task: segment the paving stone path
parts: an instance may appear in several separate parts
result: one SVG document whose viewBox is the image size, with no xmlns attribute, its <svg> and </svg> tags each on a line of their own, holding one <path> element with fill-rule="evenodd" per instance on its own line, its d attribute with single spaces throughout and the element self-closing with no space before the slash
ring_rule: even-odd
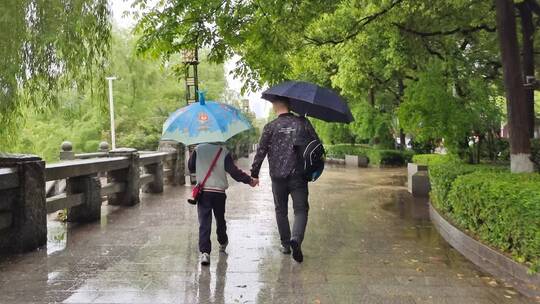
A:
<svg viewBox="0 0 540 304">
<path fill-rule="evenodd" d="M 260 185 L 255 191 L 245 185 L 233 184 L 228 193 L 227 215 L 230 244 L 227 255 L 218 253 L 214 234 L 211 266 L 201 268 L 198 262 L 196 209 L 185 202 L 189 191 L 186 187 L 167 188 L 163 195 L 143 195 L 141 204 L 132 208 L 104 206 L 101 222 L 82 225 L 68 225 L 49 219 L 49 241 L 47 247 L 29 254 L 0 257 L 0 303 L 326 303 L 457 303 L 461 304 L 484 303 L 534 303 L 481 271 L 445 243 L 430 223 L 425 201 L 413 200 L 405 188 L 405 169 L 361 169 L 329 168 L 321 180 L 311 185 L 309 221 L 304 246 L 305 262 L 299 265 L 278 251 L 278 240 L 268 169 L 264 166 Z"/>
</svg>

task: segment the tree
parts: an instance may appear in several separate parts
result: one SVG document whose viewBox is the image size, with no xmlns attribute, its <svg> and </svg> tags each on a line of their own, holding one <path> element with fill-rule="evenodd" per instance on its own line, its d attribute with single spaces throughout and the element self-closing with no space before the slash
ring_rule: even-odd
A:
<svg viewBox="0 0 540 304">
<path fill-rule="evenodd" d="M 503 89 L 501 82 L 501 61 L 496 59 L 499 52 L 495 6 L 489 1 L 438 1 L 436 7 L 429 0 L 341 1 L 271 1 L 239 2 L 230 0 L 210 1 L 191 0 L 187 1 L 163 1 L 142 18 L 138 28 L 144 37 L 139 41 L 140 51 L 165 56 L 196 43 L 211 48 L 211 59 L 219 61 L 233 54 L 241 55 L 235 74 L 245 78 L 247 89 L 292 78 L 311 81 L 318 84 L 334 88 L 347 98 L 359 119 L 368 125 L 354 124 L 350 130 L 354 135 L 376 137 L 375 130 L 387 132 L 391 138 L 404 138 L 404 131 L 411 133 L 419 130 L 411 121 L 429 121 L 443 129 L 430 133 L 434 136 L 449 137 L 446 141 L 457 150 L 468 146 L 468 139 L 475 138 L 480 140 L 501 121 L 501 112 L 496 101 Z M 420 91 L 439 91 L 437 103 L 441 108 L 431 108 Z M 537 8 L 536 0 L 525 0 L 528 10 Z M 414 114 L 408 122 L 401 108 L 409 109 Z M 459 115 L 467 118 L 462 127 L 450 127 L 455 123 L 463 122 Z M 420 80 L 435 76 L 441 83 Z M 414 111 L 414 104 L 424 107 L 425 111 Z M 412 100 L 410 96 L 423 96 L 424 100 Z M 435 72 L 429 69 L 434 65 L 439 67 Z M 450 113 L 441 113 L 443 109 L 455 111 Z M 140 0 L 139 4 L 145 5 L 147 0 Z"/>
<path fill-rule="evenodd" d="M 109 63 L 106 68 L 108 74 L 118 76 L 114 89 L 117 138 L 117 146 L 132 147 L 141 150 L 156 150 L 164 122 L 171 112 L 185 105 L 183 80 L 178 79 L 175 67 L 181 64 L 179 56 L 173 56 L 166 63 L 148 58 L 140 58 L 135 51 L 135 42 L 137 38 L 127 31 L 113 30 L 111 44 L 112 46 Z M 76 152 L 96 152 L 100 141 L 110 141 L 110 136 L 108 108 L 99 106 L 89 87 L 84 90 L 66 88 L 59 91 L 57 104 L 47 109 L 40 110 L 29 106 L 23 108 L 25 117 L 19 123 L 18 127 L 12 134 L 14 139 L 1 148 L 11 152 L 33 153 L 41 156 L 48 161 L 57 160 L 61 142 L 67 140 L 72 142 Z M 201 78 L 206 79 L 202 88 L 206 90 L 210 98 L 219 100 L 226 86 L 223 65 L 209 64 L 204 58 L 199 66 Z M 105 78 L 92 80 L 96 83 L 100 81 L 105 83 Z"/>
<path fill-rule="evenodd" d="M 512 172 L 534 172 L 534 165 L 530 159 L 531 154 L 530 137 L 531 128 L 529 127 L 530 121 L 527 111 L 528 109 L 521 66 L 519 45 L 517 38 L 516 21 L 514 13 L 514 5 L 512 0 L 496 0 L 497 14 L 497 22 L 503 68 L 504 81 L 506 89 L 506 94 L 508 102 L 508 112 L 510 132 L 511 160 L 511 168 Z"/>
<path fill-rule="evenodd" d="M 61 91 L 68 88 L 84 91 L 89 86 L 92 93 L 103 93 L 103 86 L 93 81 L 102 77 L 95 77 L 103 74 L 110 45 L 110 27 L 109 18 L 110 14 L 106 0 L 49 0 L 8 0 L 0 2 L 0 11 L 3 15 L 0 19 L 0 31 L 2 67 L 0 69 L 0 147 L 5 147 L 13 137 L 14 132 L 17 128 L 15 123 L 20 121 L 26 107 L 31 107 L 42 111 L 58 104 Z"/>
</svg>

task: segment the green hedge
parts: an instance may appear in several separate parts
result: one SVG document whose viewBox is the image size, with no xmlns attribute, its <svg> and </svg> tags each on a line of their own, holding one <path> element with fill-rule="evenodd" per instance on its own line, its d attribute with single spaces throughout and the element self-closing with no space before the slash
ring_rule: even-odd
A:
<svg viewBox="0 0 540 304">
<path fill-rule="evenodd" d="M 412 158 L 415 152 L 409 151 L 392 150 L 382 149 L 377 149 L 364 145 L 333 145 L 325 147 L 327 151 L 328 156 L 336 158 L 344 158 L 345 155 L 351 155 L 364 156 L 368 158 L 371 165 L 379 165 L 400 166 L 412 161 Z"/>
<path fill-rule="evenodd" d="M 531 271 L 537 271 L 540 264 L 540 174 L 514 174 L 481 170 L 469 174 L 458 176 L 453 183 L 447 197 L 447 201 L 451 208 L 447 213 L 458 226 L 469 230 L 488 243 L 502 250 L 511 253 L 519 262 L 527 262 L 531 267 Z"/>
<path fill-rule="evenodd" d="M 414 163 L 421 165 L 432 165 L 449 162 L 450 161 L 457 160 L 457 157 L 453 155 L 449 154 L 415 154 L 412 159 Z"/>
<path fill-rule="evenodd" d="M 456 178 L 479 171 L 486 172 L 500 172 L 509 171 L 506 167 L 487 165 L 476 165 L 466 164 L 454 158 L 450 158 L 445 161 L 440 161 L 439 163 L 431 164 L 429 167 L 429 174 L 431 186 L 431 190 L 430 197 L 433 204 L 440 210 L 447 213 L 452 211 L 452 206 L 447 197 L 452 187 L 452 185 Z"/>
<path fill-rule="evenodd" d="M 336 158 L 344 158 L 346 154 L 347 155 L 367 156 L 366 151 L 370 147 L 363 145 L 348 145 L 340 144 L 338 145 L 331 145 L 325 146 L 326 152 L 328 156 Z"/>
</svg>

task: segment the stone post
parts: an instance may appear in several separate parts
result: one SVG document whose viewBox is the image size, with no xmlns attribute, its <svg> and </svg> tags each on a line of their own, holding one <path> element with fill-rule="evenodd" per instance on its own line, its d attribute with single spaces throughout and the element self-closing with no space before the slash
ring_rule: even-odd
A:
<svg viewBox="0 0 540 304">
<path fill-rule="evenodd" d="M 75 158 L 75 153 L 71 150 L 73 150 L 73 146 L 71 142 L 67 141 L 64 141 L 61 145 L 60 160 L 74 160 Z"/>
<path fill-rule="evenodd" d="M 98 152 L 108 153 L 109 151 L 109 144 L 107 142 L 103 141 L 104 142 L 100 142 L 98 148 Z M 107 176 L 107 172 L 100 172 L 99 174 L 98 172 L 98 177 L 105 177 Z"/>
<path fill-rule="evenodd" d="M 13 253 L 18 253 L 30 251 L 46 244 L 47 238 L 47 232 L 45 184 L 45 162 L 36 156 L 27 155 L 0 154 L 0 168 L 16 168 L 18 173 L 18 188 L 7 190 L 0 190 L 0 206 L 3 210 L 4 215 L 11 213 L 11 226 L 0 231 L 0 252 Z"/>
<path fill-rule="evenodd" d="M 100 193 L 101 185 L 99 178 L 95 175 L 91 175 L 87 176 L 82 176 L 69 178 L 67 181 L 67 185 L 66 192 L 68 195 L 82 193 L 83 195 L 83 204 L 68 209 L 67 218 L 68 222 L 89 222 L 99 220 L 101 216 L 101 206 L 102 202 Z"/>
<path fill-rule="evenodd" d="M 162 193 L 164 189 L 164 182 L 163 178 L 164 168 L 163 161 L 158 163 L 150 164 L 145 166 L 145 173 L 154 175 L 154 180 L 151 182 L 143 186 L 143 192 L 148 193 Z"/>
<path fill-rule="evenodd" d="M 408 191 L 409 193 L 413 193 L 412 188 L 413 190 L 413 182 L 412 178 L 415 173 L 422 171 L 428 171 L 428 166 L 424 165 L 419 165 L 415 163 L 408 163 L 407 167 L 408 175 L 408 182 L 407 180 Z"/>
<path fill-rule="evenodd" d="M 108 175 L 108 181 L 116 183 L 125 183 L 125 191 L 123 192 L 114 194 L 108 197 L 108 201 L 110 205 L 133 206 L 140 202 L 140 198 L 139 194 L 140 190 L 140 178 L 139 155 L 136 149 L 123 148 L 110 151 L 108 156 L 112 157 L 123 156 L 128 157 L 129 162 L 129 166 L 126 168 L 113 171 L 110 171 Z"/>
<path fill-rule="evenodd" d="M 98 148 L 98 152 L 109 152 L 109 144 L 106 142 L 104 141 L 100 143 Z"/>
<path fill-rule="evenodd" d="M 174 186 L 179 185 L 185 185 L 185 176 L 186 172 L 185 159 L 186 150 L 184 145 L 174 141 L 163 140 L 159 142 L 158 151 L 163 152 L 174 152 L 176 157 L 171 161 L 167 161 L 167 167 L 173 171 L 173 174 L 167 178 L 167 183 Z"/>
</svg>

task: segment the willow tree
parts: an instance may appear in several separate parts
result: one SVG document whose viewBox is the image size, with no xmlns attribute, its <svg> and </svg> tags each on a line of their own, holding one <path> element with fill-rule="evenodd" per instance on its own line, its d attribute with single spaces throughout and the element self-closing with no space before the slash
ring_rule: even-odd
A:
<svg viewBox="0 0 540 304">
<path fill-rule="evenodd" d="M 106 0 L 0 0 L 0 56 L 2 63 L 0 70 L 0 150 L 14 136 L 15 122 L 24 115 L 24 111 L 29 108 L 41 110 L 55 106 L 58 102 L 59 91 L 66 88 L 81 90 L 88 88 L 97 93 L 103 92 L 101 79 L 105 72 L 106 58 L 110 45 L 110 11 Z"/>
</svg>

